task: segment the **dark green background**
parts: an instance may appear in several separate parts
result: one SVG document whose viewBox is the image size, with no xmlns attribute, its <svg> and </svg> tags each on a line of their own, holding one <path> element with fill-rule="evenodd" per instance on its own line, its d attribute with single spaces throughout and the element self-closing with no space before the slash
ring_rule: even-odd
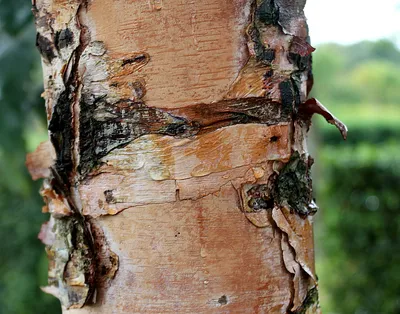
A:
<svg viewBox="0 0 400 314">
<path fill-rule="evenodd" d="M 375 42 L 362 42 L 348 47 L 334 44 L 319 46 L 314 54 L 315 89 L 312 93 L 350 127 L 348 142 L 341 141 L 338 130 L 316 117 L 311 136 L 311 148 L 316 161 L 314 168 L 314 190 L 320 210 L 316 215 L 317 272 L 320 280 L 321 302 L 324 313 L 400 313 L 400 245 L 399 241 L 400 219 L 398 214 L 400 205 L 400 149 L 399 145 L 400 127 L 400 52 L 388 39 Z M 46 138 L 44 102 L 39 96 L 43 92 L 39 55 L 35 47 L 35 33 L 30 10 L 30 0 L 0 1 L 0 104 L 2 109 L 0 119 L 0 313 L 13 314 L 60 313 L 59 301 L 41 292 L 39 286 L 46 284 L 46 272 L 47 264 L 43 246 L 37 238 L 41 223 L 49 218 L 41 212 L 42 201 L 38 193 L 40 182 L 32 182 L 24 166 L 25 154 Z"/>
</svg>

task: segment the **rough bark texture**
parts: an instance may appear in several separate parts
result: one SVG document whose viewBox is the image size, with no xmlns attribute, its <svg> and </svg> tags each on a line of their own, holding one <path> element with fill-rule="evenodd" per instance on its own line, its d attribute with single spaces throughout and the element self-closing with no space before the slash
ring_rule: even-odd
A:
<svg viewBox="0 0 400 314">
<path fill-rule="evenodd" d="M 314 49 L 309 45 L 306 21 L 302 11 L 306 0 L 201 0 L 191 1 L 169 0 L 37 0 L 32 3 L 37 26 L 37 43 L 43 62 L 46 105 L 51 145 L 44 144 L 28 158 L 28 166 L 34 178 L 45 177 L 42 193 L 46 203 L 43 211 L 51 213 L 50 221 L 42 227 L 40 237 L 46 245 L 50 261 L 49 284 L 44 290 L 57 296 L 61 301 L 64 313 L 318 313 L 317 286 L 314 265 L 312 215 L 316 210 L 312 195 L 309 171 L 312 163 L 304 144 L 311 113 L 322 112 L 328 120 L 336 121 L 318 102 L 303 104 L 312 85 L 311 54 Z"/>
</svg>

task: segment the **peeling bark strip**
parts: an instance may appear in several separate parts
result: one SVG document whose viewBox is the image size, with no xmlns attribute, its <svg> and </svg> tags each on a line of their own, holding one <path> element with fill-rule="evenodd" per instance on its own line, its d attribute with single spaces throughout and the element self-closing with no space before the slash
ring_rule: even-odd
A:
<svg viewBox="0 0 400 314">
<path fill-rule="evenodd" d="M 112 105 L 101 100 L 94 101 L 92 108 L 81 102 L 80 147 L 80 172 L 85 176 L 96 164 L 99 159 L 105 156 L 114 149 L 122 146 L 141 136 L 148 134 L 162 134 L 185 138 L 214 131 L 216 129 L 237 124 L 258 123 L 269 125 L 288 122 L 290 118 L 278 104 L 261 98 L 247 98 L 235 100 L 223 100 L 212 105 L 213 106 L 206 109 L 204 103 L 175 109 L 147 107 L 144 102 L 134 102 L 128 99 L 123 99 Z"/>
<path fill-rule="evenodd" d="M 65 313 L 253 313 L 318 313 L 318 306 L 312 231 L 312 216 L 315 212 L 309 170 L 313 161 L 306 151 L 305 139 L 313 112 L 319 113 L 345 133 L 346 127 L 317 101 L 306 99 L 312 84 L 311 53 L 315 50 L 309 43 L 305 18 L 303 12 L 305 0 L 201 0 L 193 2 L 149 0 L 35 0 L 32 5 L 37 27 L 37 45 L 43 61 L 46 106 L 51 144 L 44 144 L 27 157 L 27 165 L 34 179 L 45 178 L 41 193 L 46 203 L 42 210 L 51 214 L 50 221 L 43 225 L 39 237 L 45 243 L 50 261 L 49 286 L 42 289 L 60 298 Z"/>
</svg>

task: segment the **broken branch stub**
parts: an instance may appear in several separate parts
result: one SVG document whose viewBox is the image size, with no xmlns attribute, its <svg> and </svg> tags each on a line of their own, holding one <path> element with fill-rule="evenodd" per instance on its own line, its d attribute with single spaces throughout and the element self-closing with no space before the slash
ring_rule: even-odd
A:
<svg viewBox="0 0 400 314">
<path fill-rule="evenodd" d="M 306 119 L 310 119 L 315 113 L 320 115 L 324 117 L 327 122 L 337 127 L 341 134 L 344 140 L 346 140 L 348 130 L 346 125 L 338 119 L 324 106 L 316 98 L 311 98 L 306 101 L 302 103 L 299 109 L 299 116 L 300 116 Z"/>
</svg>

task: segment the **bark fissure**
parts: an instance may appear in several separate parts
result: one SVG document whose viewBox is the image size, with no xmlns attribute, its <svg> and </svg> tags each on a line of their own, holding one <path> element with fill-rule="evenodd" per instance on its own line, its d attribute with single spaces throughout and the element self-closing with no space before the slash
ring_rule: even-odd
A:
<svg viewBox="0 0 400 314">
<path fill-rule="evenodd" d="M 47 253 L 51 262 L 49 266 L 49 286 L 42 289 L 56 296 L 60 299 L 62 305 L 67 308 L 79 308 L 91 301 L 99 281 L 108 275 L 107 266 L 103 266 L 102 274 L 98 268 L 104 263 L 104 259 L 114 254 L 110 253 L 105 257 L 99 255 L 99 250 L 94 246 L 105 245 L 105 240 L 92 230 L 92 225 L 82 213 L 77 187 L 78 181 L 76 169 L 80 159 L 75 145 L 79 139 L 79 102 L 83 85 L 79 69 L 80 59 L 89 42 L 87 31 L 81 20 L 81 16 L 87 8 L 87 1 L 77 1 L 69 23 L 75 27 L 75 33 L 68 28 L 57 30 L 54 19 L 44 6 L 40 11 L 35 1 L 33 5 L 33 11 L 36 17 L 38 31 L 42 31 L 46 36 L 38 32 L 37 39 L 37 45 L 46 62 L 52 67 L 52 60 L 58 58 L 64 63 L 58 77 L 48 76 L 49 92 L 54 92 L 53 97 L 47 97 L 49 101 L 55 101 L 48 109 L 49 122 L 48 127 L 51 142 L 54 148 L 55 159 L 44 185 L 42 194 L 46 202 L 45 212 L 50 212 L 51 216 L 50 223 L 41 232 L 40 237 L 47 247 Z M 112 268 L 118 263 L 118 258 L 113 255 Z M 59 88 L 51 87 L 58 80 Z"/>
</svg>

